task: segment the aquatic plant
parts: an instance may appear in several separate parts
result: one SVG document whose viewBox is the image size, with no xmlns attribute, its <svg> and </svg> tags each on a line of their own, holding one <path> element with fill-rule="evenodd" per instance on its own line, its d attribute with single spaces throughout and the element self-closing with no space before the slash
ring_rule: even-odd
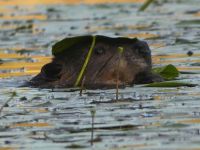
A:
<svg viewBox="0 0 200 150">
<path fill-rule="evenodd" d="M 2 112 L 4 107 L 18 94 L 14 91 L 9 94 L 11 94 L 9 98 L 0 108 L 0 115 L 1 113 Z"/>
<path fill-rule="evenodd" d="M 96 36 L 92 36 L 92 43 L 87 55 L 83 65 L 77 79 L 74 86 L 77 87 L 79 85 L 80 81 L 83 77 L 85 71 L 88 63 L 92 54 L 96 41 Z"/>
<path fill-rule="evenodd" d="M 140 7 L 139 11 L 143 11 L 148 8 L 149 5 L 155 1 L 156 0 L 148 0 Z"/>
<path fill-rule="evenodd" d="M 160 75 L 161 76 L 166 80 L 172 80 L 179 76 L 179 74 L 180 74 L 178 70 L 174 65 L 170 64 L 163 67 L 159 67 L 155 68 L 152 69 L 153 72 Z"/>
<path fill-rule="evenodd" d="M 153 67 L 152 72 L 159 75 L 164 79 L 167 81 L 156 83 L 158 82 L 152 83 L 145 85 L 147 87 L 178 87 L 183 86 L 192 87 L 197 86 L 197 84 L 193 84 L 184 82 L 176 81 L 171 81 L 174 80 L 181 74 L 175 66 L 171 64 L 161 67 L 154 68 Z"/>
<path fill-rule="evenodd" d="M 144 86 L 147 87 L 183 87 L 181 86 L 193 87 L 197 86 L 197 84 L 193 84 L 184 82 L 174 81 L 167 81 L 167 82 L 151 83 Z"/>
<path fill-rule="evenodd" d="M 116 82 L 116 100 L 118 100 L 119 90 L 119 69 L 121 61 L 121 57 L 124 50 L 124 48 L 122 47 L 118 47 L 118 49 L 117 50 L 119 55 L 118 58 L 119 56 L 117 68 Z"/>
<path fill-rule="evenodd" d="M 95 108 L 91 108 L 90 110 L 92 121 L 91 125 L 92 123 L 91 131 L 91 145 L 93 145 L 94 137 L 94 118 L 96 113 L 96 109 Z"/>
<path fill-rule="evenodd" d="M 82 96 L 82 94 L 84 87 L 85 80 L 85 76 L 84 76 L 81 82 L 80 92 L 79 95 Z"/>
</svg>

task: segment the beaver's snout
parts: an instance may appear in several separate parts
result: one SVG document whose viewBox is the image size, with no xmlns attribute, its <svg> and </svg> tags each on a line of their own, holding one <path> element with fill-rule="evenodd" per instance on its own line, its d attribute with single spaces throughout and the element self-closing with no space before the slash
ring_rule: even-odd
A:
<svg viewBox="0 0 200 150">
<path fill-rule="evenodd" d="M 54 81 L 60 79 L 61 76 L 62 66 L 61 64 L 53 63 L 49 63 L 45 65 L 44 65 L 41 70 L 41 73 L 43 77 L 46 81 Z"/>
</svg>

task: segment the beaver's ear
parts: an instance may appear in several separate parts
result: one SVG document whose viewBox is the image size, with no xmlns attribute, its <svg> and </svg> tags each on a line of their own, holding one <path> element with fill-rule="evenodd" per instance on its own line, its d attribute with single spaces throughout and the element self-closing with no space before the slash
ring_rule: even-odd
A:
<svg viewBox="0 0 200 150">
<path fill-rule="evenodd" d="M 52 63 L 49 63 L 43 66 L 41 70 L 41 73 L 45 80 L 49 81 L 56 80 L 60 78 L 61 74 L 60 74 L 62 69 L 62 65 L 60 64 L 55 63 L 51 62 Z"/>
<path fill-rule="evenodd" d="M 133 80 L 133 84 L 144 84 L 156 82 L 161 82 L 165 80 L 160 76 L 160 75 L 152 73 L 153 72 L 140 72 L 142 73 L 138 73 L 136 76 L 134 82 Z"/>
</svg>

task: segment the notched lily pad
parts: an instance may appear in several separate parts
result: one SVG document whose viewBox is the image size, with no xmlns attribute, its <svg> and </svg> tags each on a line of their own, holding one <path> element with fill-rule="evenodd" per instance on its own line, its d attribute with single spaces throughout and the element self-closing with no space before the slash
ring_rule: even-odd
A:
<svg viewBox="0 0 200 150">
<path fill-rule="evenodd" d="M 145 85 L 145 87 L 182 87 L 180 86 L 194 87 L 198 85 L 196 84 L 194 84 L 182 82 L 171 81 L 169 82 L 159 82 L 158 84 L 158 82 Z"/>
<path fill-rule="evenodd" d="M 153 68 L 152 71 L 157 74 L 158 74 L 164 78 L 166 80 L 172 80 L 179 76 L 180 73 L 179 72 L 177 68 L 171 64 L 168 65 L 163 67 Z"/>
</svg>

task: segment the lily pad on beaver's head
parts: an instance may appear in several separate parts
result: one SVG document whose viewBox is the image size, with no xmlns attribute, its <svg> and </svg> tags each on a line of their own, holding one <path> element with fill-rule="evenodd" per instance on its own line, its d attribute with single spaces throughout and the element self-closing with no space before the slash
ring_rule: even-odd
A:
<svg viewBox="0 0 200 150">
<path fill-rule="evenodd" d="M 91 35 L 84 35 L 86 36 L 82 36 L 72 37 L 66 38 L 58 42 L 54 45 L 53 44 L 52 50 L 52 54 L 55 56 L 62 53 L 62 52 L 78 43 L 82 42 L 86 41 L 84 42 L 92 41 L 92 37 L 94 36 Z"/>
<path fill-rule="evenodd" d="M 68 49 L 69 49 L 74 46 L 76 45 L 80 45 L 80 43 L 92 43 L 92 40 L 94 36 L 97 38 L 95 39 L 102 41 L 102 40 L 107 41 L 105 40 L 111 41 L 115 41 L 117 45 L 118 40 L 119 41 L 130 41 L 135 42 L 139 40 L 136 38 L 117 37 L 113 38 L 100 35 L 83 35 L 84 36 L 68 37 L 58 42 L 54 45 L 53 45 L 52 49 L 52 53 L 54 56 L 61 55 Z"/>
</svg>

